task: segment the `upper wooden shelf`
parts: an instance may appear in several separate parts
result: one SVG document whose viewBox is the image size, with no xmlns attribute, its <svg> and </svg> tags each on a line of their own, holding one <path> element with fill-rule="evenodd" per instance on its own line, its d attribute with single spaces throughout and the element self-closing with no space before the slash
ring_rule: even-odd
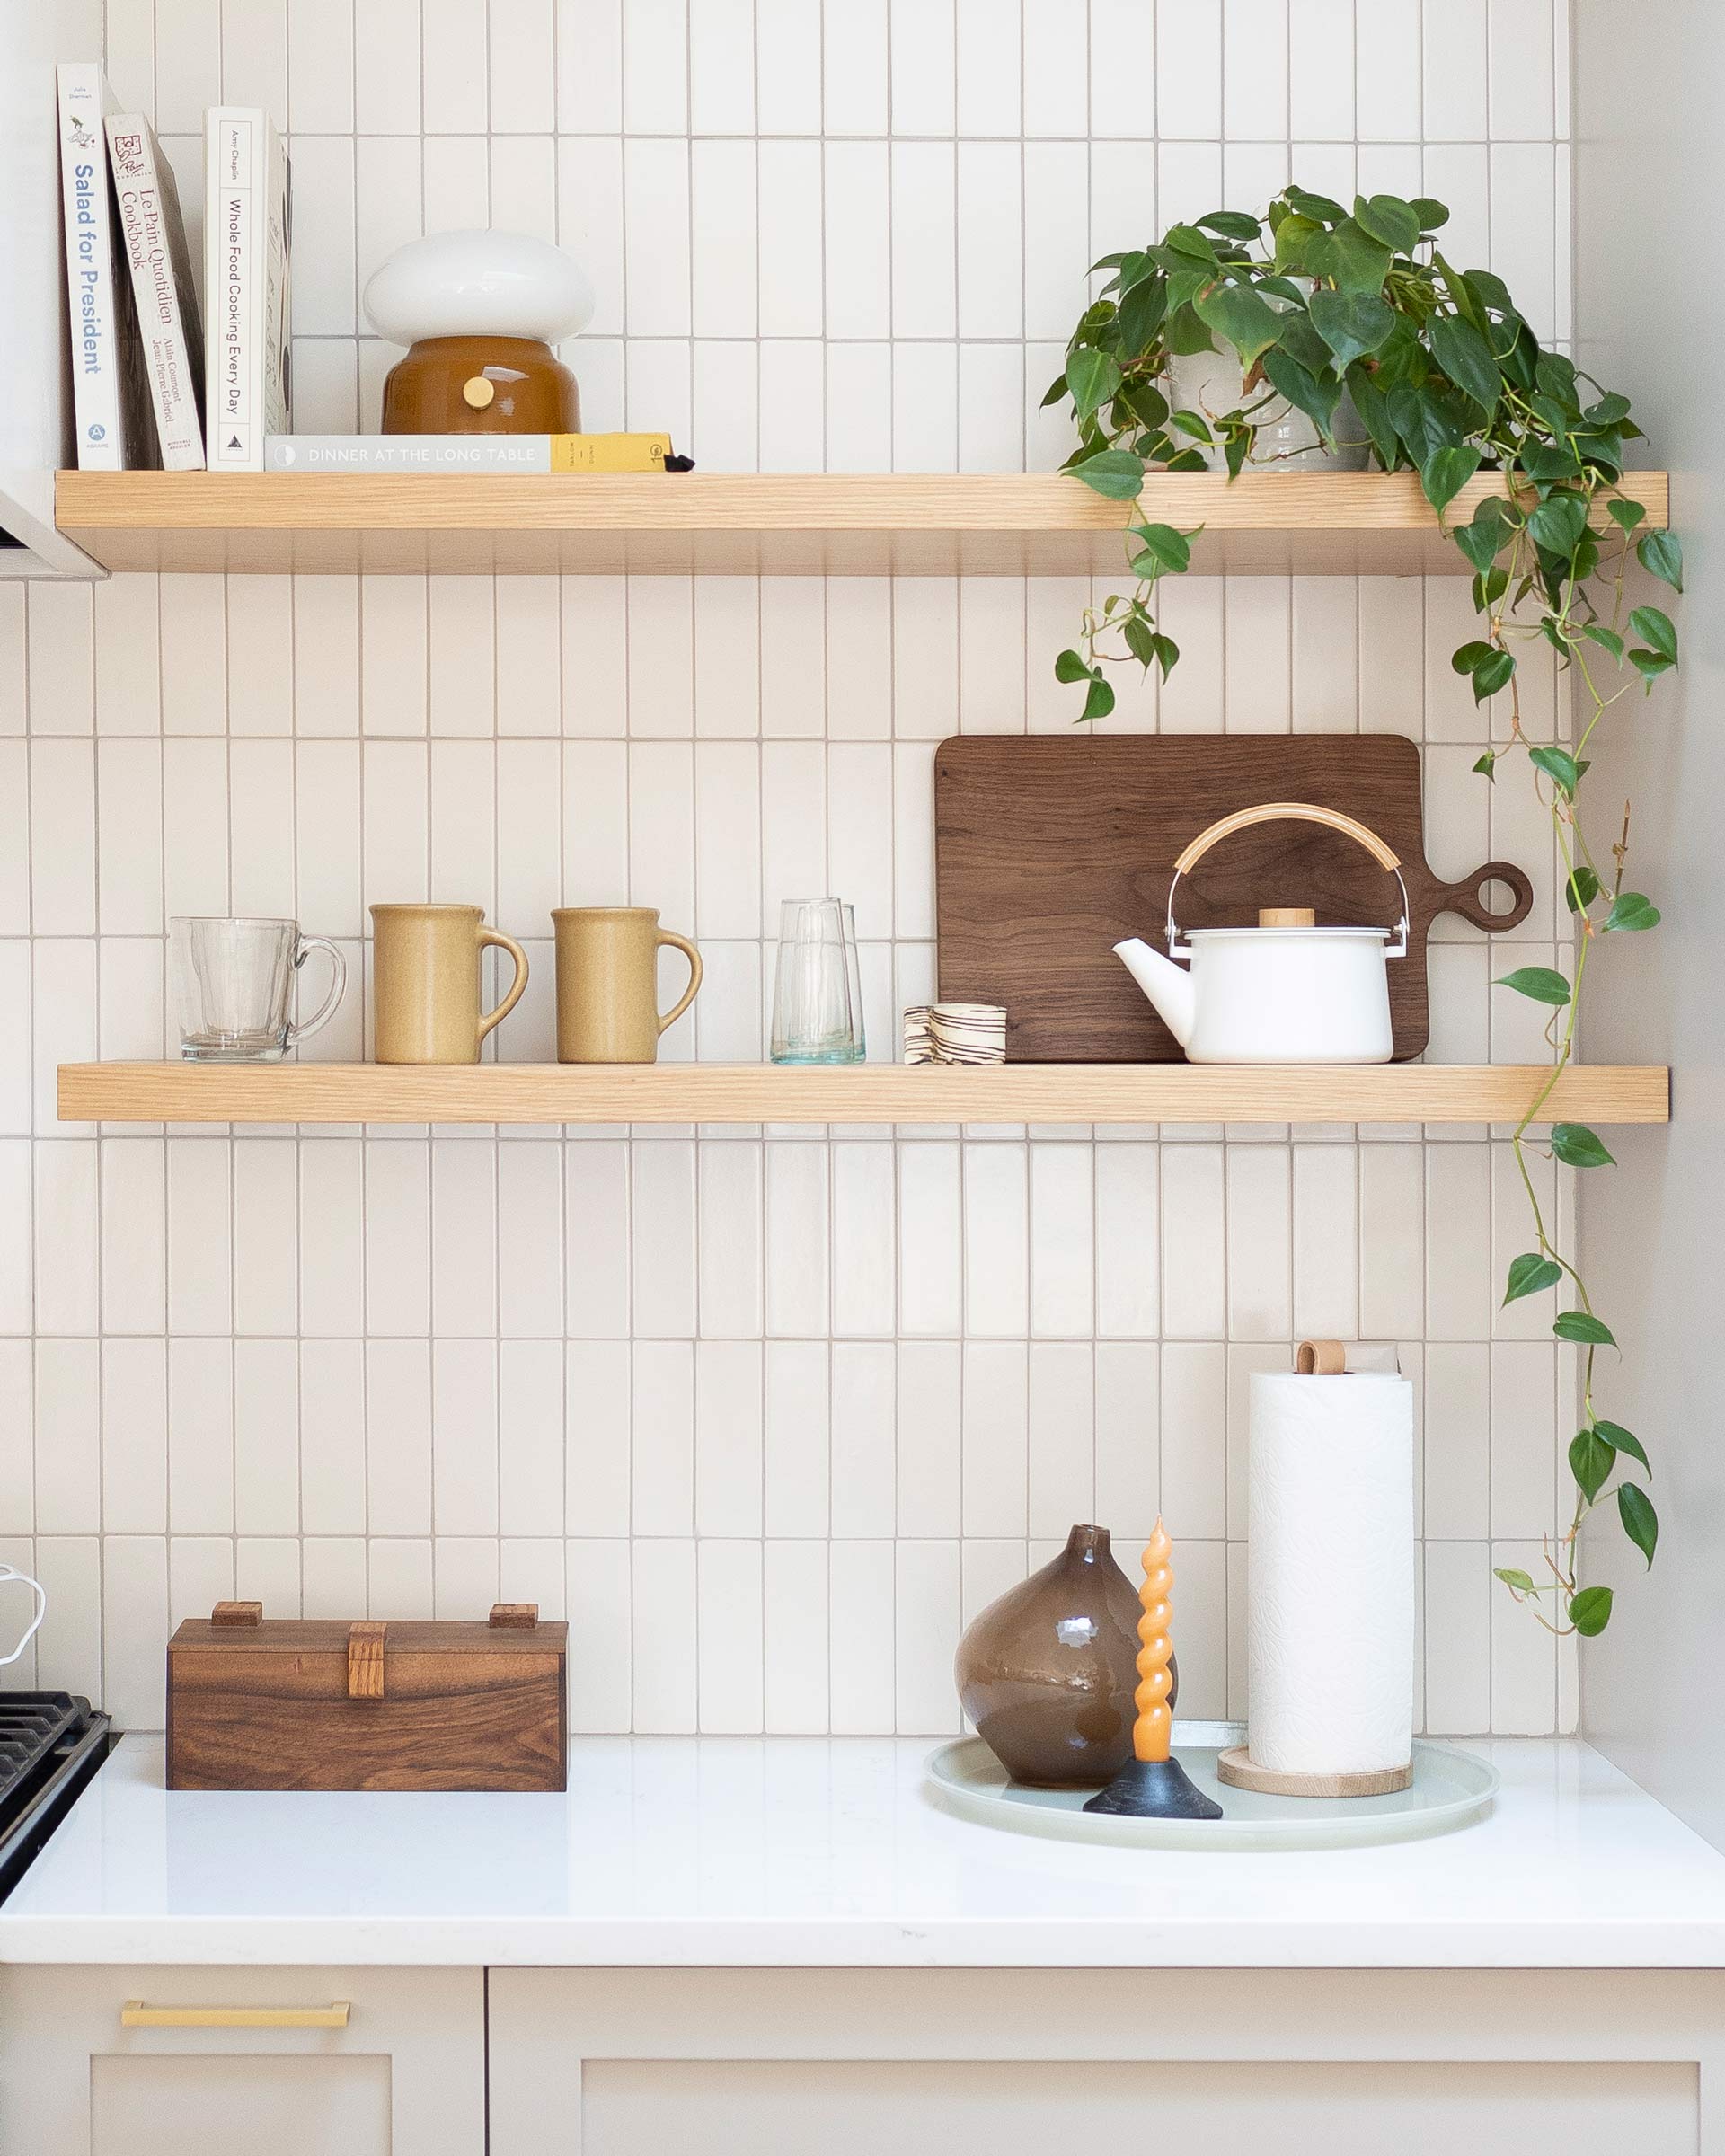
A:
<svg viewBox="0 0 1725 2156">
<path fill-rule="evenodd" d="M 63 472 L 58 475 L 57 517 L 62 533 L 110 570 L 266 573 L 593 573 L 771 575 L 1040 575 L 1124 573 L 1121 535 L 1128 510 L 1063 474 L 914 474 L 364 475 Z M 1468 572 L 1462 552 L 1444 536 L 1413 473 L 1293 473 L 1160 474 L 1148 481 L 1136 512 L 1185 530 L 1204 526 L 1192 561 L 1199 572 L 1403 575 Z M 1652 526 L 1667 523 L 1667 475 L 1644 472 L 1632 482 Z M 1451 520 L 1463 521 L 1499 482 L 1482 475 L 1456 497 Z"/>
<path fill-rule="evenodd" d="M 60 1065 L 58 1109 L 61 1119 L 220 1123 L 727 1123 L 1509 1122 L 1519 1118 L 1544 1074 L 1535 1066 L 1353 1065 L 1017 1065 L 986 1067 L 876 1065 L 821 1067 L 686 1063 L 646 1065 L 485 1065 L 463 1066 L 298 1064 L 234 1065 L 136 1062 Z M 1554 1089 L 1543 1118 L 1608 1123 L 1663 1123 L 1668 1119 L 1668 1074 L 1663 1067 L 1571 1066 Z"/>
</svg>

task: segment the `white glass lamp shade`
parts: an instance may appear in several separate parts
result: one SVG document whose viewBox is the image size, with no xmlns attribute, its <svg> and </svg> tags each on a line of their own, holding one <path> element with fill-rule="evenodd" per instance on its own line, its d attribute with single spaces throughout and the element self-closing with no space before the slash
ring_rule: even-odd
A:
<svg viewBox="0 0 1725 2156">
<path fill-rule="evenodd" d="M 596 300 L 588 278 L 570 256 L 555 245 L 528 235 L 482 230 L 428 235 L 402 245 L 373 273 L 364 293 L 364 310 L 376 333 L 390 341 L 409 346 L 423 339 L 477 335 L 527 339 L 551 343 L 580 331 L 592 318 Z"/>
</svg>

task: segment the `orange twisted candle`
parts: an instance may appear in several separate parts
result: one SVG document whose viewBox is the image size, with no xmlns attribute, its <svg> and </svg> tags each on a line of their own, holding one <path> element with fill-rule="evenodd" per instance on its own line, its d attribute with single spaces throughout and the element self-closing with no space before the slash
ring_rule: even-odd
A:
<svg viewBox="0 0 1725 2156">
<path fill-rule="evenodd" d="M 1141 1647 L 1135 1664 L 1141 1678 L 1134 1694 L 1137 1714 L 1133 1731 L 1134 1755 L 1140 1762 L 1166 1762 L 1170 1759 L 1172 1719 L 1167 1701 L 1172 1686 L 1170 1666 L 1172 1657 L 1171 1635 L 1172 1576 L 1170 1542 L 1160 1516 L 1141 1557 L 1146 1576 L 1138 1595 L 1144 1613 L 1137 1628 Z"/>
</svg>

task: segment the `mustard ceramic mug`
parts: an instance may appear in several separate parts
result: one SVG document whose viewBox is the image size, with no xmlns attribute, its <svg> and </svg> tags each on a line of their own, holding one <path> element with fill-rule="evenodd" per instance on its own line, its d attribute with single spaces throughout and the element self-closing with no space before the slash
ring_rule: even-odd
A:
<svg viewBox="0 0 1725 2156">
<path fill-rule="evenodd" d="M 704 968 L 694 944 L 683 936 L 659 929 L 658 910 L 645 907 L 582 908 L 554 908 L 558 1058 L 564 1063 L 653 1063 L 660 1036 L 689 1006 L 701 985 Z M 676 948 L 686 956 L 691 969 L 687 988 L 670 1011 L 661 1014 L 657 1005 L 657 954 L 662 945 Z"/>
<path fill-rule="evenodd" d="M 526 987 L 529 964 L 520 946 L 509 937 L 485 926 L 481 906 L 463 904 L 377 904 L 369 907 L 374 927 L 373 984 L 376 1061 L 387 1064 L 474 1064 L 483 1038 L 516 1004 Z M 486 945 L 507 950 L 514 960 L 515 973 L 509 990 L 493 1010 L 482 1015 L 480 1008 L 480 953 Z"/>
</svg>

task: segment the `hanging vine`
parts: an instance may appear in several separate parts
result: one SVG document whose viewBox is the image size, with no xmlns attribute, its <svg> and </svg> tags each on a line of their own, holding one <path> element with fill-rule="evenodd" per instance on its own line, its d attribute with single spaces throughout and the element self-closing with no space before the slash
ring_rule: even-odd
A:
<svg viewBox="0 0 1725 2156">
<path fill-rule="evenodd" d="M 1645 690 L 1678 662 L 1676 629 L 1659 606 L 1627 604 L 1629 564 L 1681 592 L 1683 556 L 1674 535 L 1650 527 L 1624 469 L 1625 442 L 1639 437 L 1629 402 L 1539 342 L 1501 279 L 1487 270 L 1453 269 L 1437 241 L 1450 213 L 1434 199 L 1357 198 L 1352 208 L 1291 186 L 1261 216 L 1228 210 L 1171 227 L 1157 244 L 1102 259 L 1108 280 L 1079 322 L 1046 403 L 1071 399 L 1080 439 L 1066 466 L 1104 497 L 1137 504 L 1150 473 L 1204 470 L 1218 456 L 1231 478 L 1252 457 L 1261 429 L 1296 411 L 1332 448 L 1342 429 L 1384 471 L 1412 469 L 1469 564 L 1482 632 L 1452 658 L 1478 704 L 1508 692 L 1508 738 L 1473 767 L 1492 784 L 1507 759 L 1522 758 L 1553 829 L 1576 937 L 1571 968 L 1519 967 L 1497 984 L 1546 1008 L 1552 1061 L 1510 1140 L 1531 1216 L 1533 1246 L 1509 1264 L 1504 1304 L 1551 1289 L 1566 1290 L 1551 1330 L 1582 1351 L 1582 1425 L 1568 1448 L 1576 1496 L 1569 1527 L 1545 1541 L 1544 1577 L 1503 1567 L 1497 1577 L 1553 1633 L 1598 1634 L 1611 1618 L 1612 1589 L 1581 1582 L 1578 1539 L 1588 1514 L 1609 1496 L 1623 1530 L 1650 1568 L 1659 1534 L 1648 1453 L 1632 1431 L 1597 1411 L 1597 1357 L 1617 1343 L 1541 1204 L 1528 1162 L 1534 1152 L 1586 1171 L 1615 1164 L 1593 1129 L 1555 1121 L 1544 1144 L 1530 1135 L 1573 1055 L 1588 959 L 1601 937 L 1654 929 L 1660 910 L 1626 882 L 1629 808 L 1609 848 L 1596 848 L 1580 818 L 1592 740 L 1604 714 L 1639 683 Z M 1134 517 L 1125 534 L 1133 588 L 1084 611 L 1078 645 L 1056 659 L 1057 678 L 1084 686 L 1081 720 L 1104 719 L 1115 707 L 1112 667 L 1172 671 L 1180 652 L 1157 619 L 1157 585 L 1188 568 L 1192 533 Z M 1532 738 L 1524 724 L 1517 645 L 1537 637 L 1580 686 L 1573 745 Z M 1221 414 L 1173 406 L 1166 391 L 1178 357 L 1227 349 L 1243 370 L 1239 402 Z"/>
</svg>

